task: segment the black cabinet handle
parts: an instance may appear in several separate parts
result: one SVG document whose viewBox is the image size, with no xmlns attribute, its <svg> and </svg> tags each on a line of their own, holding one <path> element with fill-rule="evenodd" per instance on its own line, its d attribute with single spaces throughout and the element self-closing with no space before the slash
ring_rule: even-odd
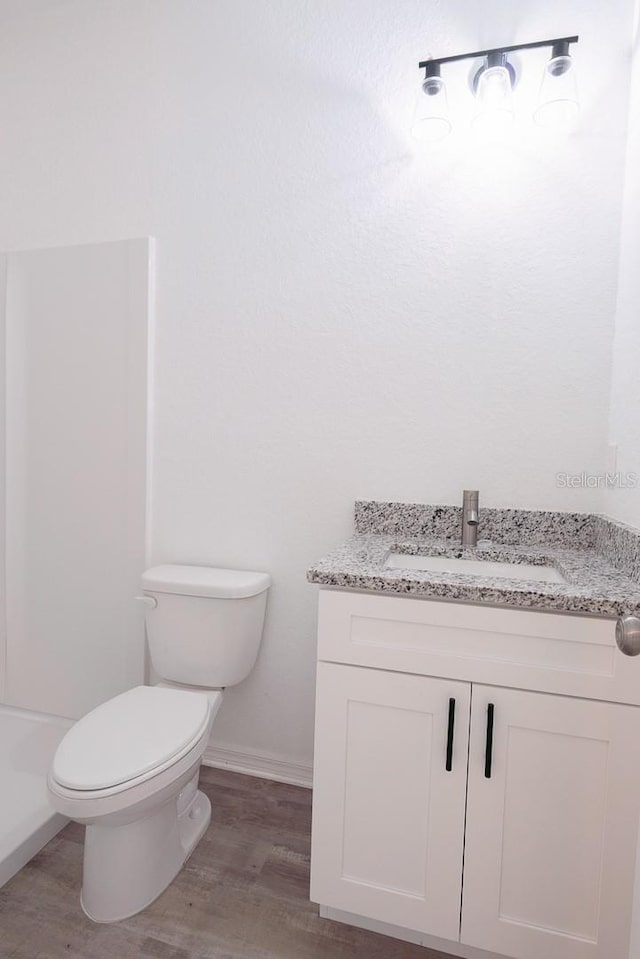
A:
<svg viewBox="0 0 640 959">
<path fill-rule="evenodd" d="M 487 707 L 486 745 L 485 752 L 485 778 L 491 778 L 492 764 L 493 733 L 494 715 L 494 703 L 489 703 Z"/>
<path fill-rule="evenodd" d="M 454 740 L 455 710 L 456 702 L 454 698 L 449 698 L 448 719 L 448 728 L 446 754 L 446 771 L 452 771 L 453 746 Z"/>
</svg>

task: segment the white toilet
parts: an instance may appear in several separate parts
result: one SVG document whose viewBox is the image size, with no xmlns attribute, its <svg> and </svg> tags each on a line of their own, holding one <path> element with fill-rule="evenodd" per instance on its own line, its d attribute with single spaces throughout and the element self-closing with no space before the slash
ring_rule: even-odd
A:
<svg viewBox="0 0 640 959">
<path fill-rule="evenodd" d="M 56 811 L 86 825 L 81 903 L 86 914 L 95 921 L 108 922 L 124 919 L 144 909 L 170 884 L 207 828 L 211 815 L 210 801 L 197 787 L 200 763 L 215 716 L 221 704 L 224 687 L 240 683 L 252 670 L 261 641 L 270 575 L 263 573 L 190 566 L 166 565 L 147 570 L 142 577 L 148 643 L 153 668 L 162 681 L 154 686 L 138 686 L 100 705 L 76 723 L 60 742 L 48 776 L 49 797 Z"/>
</svg>

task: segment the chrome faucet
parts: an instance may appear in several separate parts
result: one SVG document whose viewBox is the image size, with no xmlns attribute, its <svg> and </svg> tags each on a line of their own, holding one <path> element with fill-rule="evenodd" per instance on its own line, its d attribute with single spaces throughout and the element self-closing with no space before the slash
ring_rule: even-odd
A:
<svg viewBox="0 0 640 959">
<path fill-rule="evenodd" d="M 476 546 L 477 542 L 479 519 L 479 490 L 463 490 L 462 519 L 462 529 L 461 542 L 463 546 Z"/>
</svg>

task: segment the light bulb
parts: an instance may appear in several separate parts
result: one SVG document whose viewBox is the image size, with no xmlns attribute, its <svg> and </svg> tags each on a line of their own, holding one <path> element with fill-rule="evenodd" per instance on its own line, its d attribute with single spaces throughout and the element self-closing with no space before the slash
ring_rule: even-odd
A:
<svg viewBox="0 0 640 959">
<path fill-rule="evenodd" d="M 568 53 L 553 56 L 545 66 L 541 84 L 538 105 L 534 113 L 534 119 L 536 123 L 545 127 L 557 128 L 569 127 L 579 112 L 579 104 L 575 68 L 572 58 Z"/>
<path fill-rule="evenodd" d="M 503 130 L 512 124 L 514 117 L 513 99 L 512 92 L 513 74 L 506 64 L 506 58 L 502 54 L 503 62 L 495 65 L 490 64 L 480 70 L 476 77 L 476 89 L 477 109 L 473 121 L 474 129 L 489 132 Z"/>
<path fill-rule="evenodd" d="M 439 65 L 435 64 L 427 68 L 428 72 L 417 99 L 412 128 L 412 136 L 422 142 L 435 142 L 444 138 L 451 132 L 452 126 L 449 119 L 447 95 L 445 82 L 439 74 Z"/>
</svg>

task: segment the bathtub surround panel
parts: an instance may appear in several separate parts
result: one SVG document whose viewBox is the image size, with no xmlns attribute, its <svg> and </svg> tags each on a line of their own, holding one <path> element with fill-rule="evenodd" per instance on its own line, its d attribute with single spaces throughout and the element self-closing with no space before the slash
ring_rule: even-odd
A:
<svg viewBox="0 0 640 959">
<path fill-rule="evenodd" d="M 102 701 L 144 680 L 144 636 L 142 612 L 134 602 L 146 563 L 147 449 L 147 356 L 150 307 L 151 243 L 146 239 L 6 254 L 6 285 L 6 669 L 2 677 L 5 703 L 76 719 Z"/>
</svg>

